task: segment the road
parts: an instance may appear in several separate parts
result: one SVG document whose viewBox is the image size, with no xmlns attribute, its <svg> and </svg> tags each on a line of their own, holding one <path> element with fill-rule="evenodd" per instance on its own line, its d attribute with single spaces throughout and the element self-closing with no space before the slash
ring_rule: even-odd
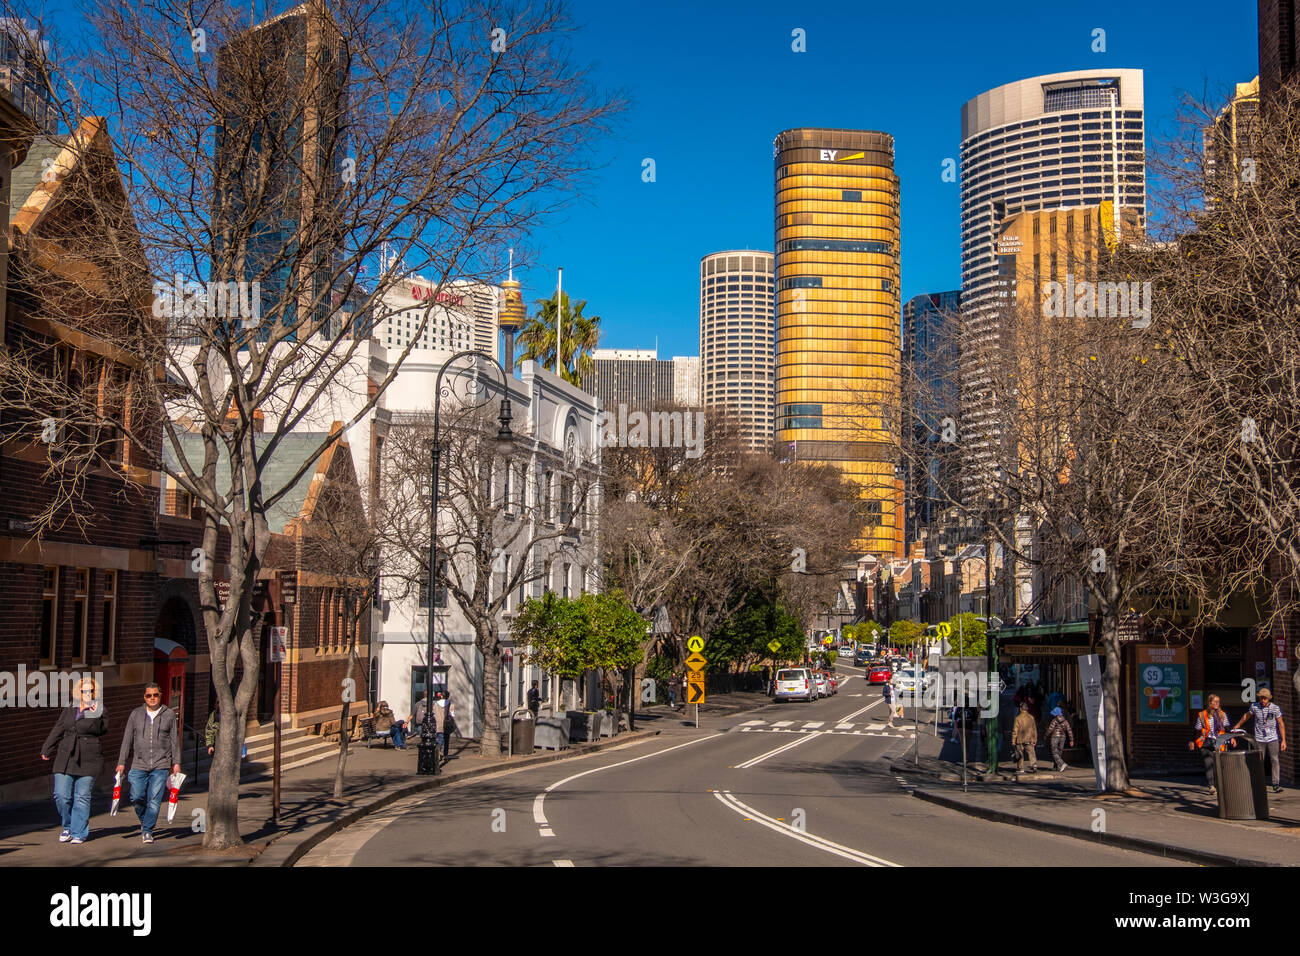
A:
<svg viewBox="0 0 1300 956">
<path fill-rule="evenodd" d="M 888 757 L 904 752 L 912 740 L 911 727 L 890 731 L 879 689 L 866 686 L 859 672 L 843 683 L 837 696 L 811 703 L 776 704 L 745 714 L 702 720 L 698 730 L 681 719 L 663 719 L 656 725 L 673 724 L 655 739 L 578 759 L 478 778 L 393 805 L 332 837 L 307 855 L 298 865 L 761 866 L 853 866 L 886 867 L 928 865 L 1157 866 L 1178 865 L 1165 859 L 1040 832 L 983 821 L 911 798 L 907 777 L 890 772 Z"/>
</svg>

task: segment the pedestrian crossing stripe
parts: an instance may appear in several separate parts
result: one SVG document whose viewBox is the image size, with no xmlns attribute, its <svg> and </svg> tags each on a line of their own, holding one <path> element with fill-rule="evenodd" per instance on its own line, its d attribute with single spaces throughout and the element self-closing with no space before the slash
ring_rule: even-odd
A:
<svg viewBox="0 0 1300 956">
<path fill-rule="evenodd" d="M 854 729 L 847 729 L 845 725 L 827 730 L 819 730 L 815 727 L 807 727 L 779 726 L 775 724 L 768 726 L 750 726 L 751 721 L 733 728 L 743 733 L 754 732 L 763 732 L 809 734 L 813 733 L 898 738 L 910 738 L 915 736 L 914 732 L 909 730 L 904 732 L 892 733 L 869 728 L 860 730 Z M 884 724 L 870 726 L 884 728 Z M 788 725 L 793 722 L 780 722 Z M 847 727 L 855 726 L 851 724 Z"/>
</svg>

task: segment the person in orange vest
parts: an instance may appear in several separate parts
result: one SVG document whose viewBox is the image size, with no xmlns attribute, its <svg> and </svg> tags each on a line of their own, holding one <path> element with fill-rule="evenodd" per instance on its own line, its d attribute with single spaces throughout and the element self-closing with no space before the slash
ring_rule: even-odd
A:
<svg viewBox="0 0 1300 956">
<path fill-rule="evenodd" d="M 1207 698 L 1207 708 L 1199 713 L 1195 727 L 1198 732 L 1198 738 L 1188 744 L 1190 750 L 1200 749 L 1211 796 L 1217 793 L 1214 766 L 1215 762 L 1214 751 L 1223 751 L 1230 747 L 1235 748 L 1235 740 L 1229 739 L 1225 742 L 1217 742 L 1217 747 L 1208 744 L 1210 737 L 1218 737 L 1228 732 L 1232 725 L 1227 713 L 1221 709 L 1219 696 L 1212 694 Z"/>
</svg>

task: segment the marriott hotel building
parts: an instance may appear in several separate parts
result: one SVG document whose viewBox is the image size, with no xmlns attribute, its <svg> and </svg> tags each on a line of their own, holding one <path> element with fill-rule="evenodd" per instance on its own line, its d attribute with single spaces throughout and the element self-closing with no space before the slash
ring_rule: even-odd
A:
<svg viewBox="0 0 1300 956">
<path fill-rule="evenodd" d="M 834 465 L 861 488 L 869 518 L 857 544 L 864 552 L 882 556 L 903 555 L 902 482 L 896 474 L 898 425 L 881 412 L 897 406 L 900 384 L 900 254 L 899 181 L 894 171 L 894 138 L 882 132 L 802 128 L 783 131 L 775 140 L 775 261 L 776 291 L 775 354 L 776 452 L 781 458 Z"/>
</svg>

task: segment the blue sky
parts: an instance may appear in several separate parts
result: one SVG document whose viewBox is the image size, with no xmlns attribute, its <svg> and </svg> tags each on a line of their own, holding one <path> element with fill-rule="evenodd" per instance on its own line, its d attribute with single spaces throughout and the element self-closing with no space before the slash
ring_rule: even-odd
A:
<svg viewBox="0 0 1300 956">
<path fill-rule="evenodd" d="M 807 4 L 721 0 L 635 4 L 573 0 L 575 58 L 592 64 L 596 83 L 623 90 L 632 102 L 611 141 L 600 146 L 603 165 L 576 203 L 531 241 L 537 258 L 523 274 L 526 302 L 554 292 L 556 266 L 564 267 L 564 289 L 589 303 L 585 312 L 602 316 L 602 347 L 659 347 L 661 355 L 698 354 L 698 261 L 706 253 L 731 248 L 773 248 L 772 139 L 783 129 L 800 126 L 880 129 L 895 136 L 897 171 L 901 177 L 903 297 L 958 287 L 959 185 L 941 182 L 941 161 L 958 155 L 960 106 L 966 100 L 1002 83 L 1045 73 L 1101 67 L 1144 69 L 1148 150 L 1173 134 L 1180 93 L 1217 100 L 1257 73 L 1256 14 L 1252 0 L 1095 0 L 1091 2 L 1004 0 L 998 3 L 879 0 Z M 806 30 L 807 53 L 791 52 L 791 31 Z M 1093 29 L 1106 30 L 1106 53 L 1092 53 Z M 644 158 L 655 159 L 656 182 L 641 181 Z"/>
<path fill-rule="evenodd" d="M 564 267 L 564 287 L 602 318 L 602 347 L 659 347 L 661 356 L 698 354 L 698 262 L 706 253 L 733 248 L 773 248 L 773 139 L 779 131 L 800 125 L 876 129 L 895 136 L 897 169 L 902 181 L 902 297 L 958 287 L 959 184 L 941 181 L 942 160 L 958 157 L 960 104 L 1000 84 L 1044 73 L 1103 67 L 1144 69 L 1148 150 L 1173 134 L 1180 94 L 1224 102 L 1233 85 L 1257 74 L 1257 26 L 1254 0 L 999 0 L 844 0 L 797 3 L 762 0 L 676 0 L 631 4 L 597 0 L 572 0 L 574 61 L 590 64 L 599 87 L 623 92 L 631 102 L 611 137 L 592 146 L 599 167 L 570 206 L 528 242 L 534 256 L 520 274 L 527 304 L 554 292 L 556 267 Z M 78 0 L 32 0 L 67 28 Z M 806 53 L 792 52 L 792 30 L 805 30 Z M 1093 53 L 1093 30 L 1105 29 L 1106 52 Z M 655 162 L 656 182 L 642 182 L 643 159 Z M 258 8 L 284 9 L 291 0 L 259 0 Z"/>
</svg>

